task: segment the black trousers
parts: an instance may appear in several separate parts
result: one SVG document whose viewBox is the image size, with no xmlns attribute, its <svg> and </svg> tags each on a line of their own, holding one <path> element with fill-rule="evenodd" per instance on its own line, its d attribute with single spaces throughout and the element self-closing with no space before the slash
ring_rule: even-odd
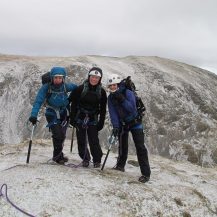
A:
<svg viewBox="0 0 217 217">
<path fill-rule="evenodd" d="M 93 163 L 101 163 L 101 159 L 103 154 L 99 142 L 97 126 L 93 125 L 91 125 L 86 128 L 84 128 L 80 125 L 79 125 L 76 130 L 77 139 L 79 156 L 84 160 L 89 161 L 91 160 L 90 153 L 91 151 L 92 158 L 93 156 Z M 89 152 L 88 145 L 88 141 L 89 143 L 90 151 L 90 152 Z"/>
<path fill-rule="evenodd" d="M 50 129 L 52 133 L 53 147 L 54 148 L 53 153 L 53 160 L 57 160 L 62 158 L 63 154 L 62 152 L 65 138 L 66 134 L 67 125 L 63 127 L 63 126 L 60 125 L 62 124 L 55 124 L 51 126 Z"/>
<path fill-rule="evenodd" d="M 131 130 L 133 140 L 136 148 L 136 152 L 140 168 L 142 175 L 149 177 L 151 173 L 150 168 L 148 157 L 148 153 L 147 149 L 145 145 L 144 137 L 144 133 L 142 129 L 133 129 Z M 119 154 L 117 162 L 117 166 L 124 167 L 126 163 L 128 155 L 128 141 L 129 131 L 125 131 L 119 137 Z"/>
</svg>

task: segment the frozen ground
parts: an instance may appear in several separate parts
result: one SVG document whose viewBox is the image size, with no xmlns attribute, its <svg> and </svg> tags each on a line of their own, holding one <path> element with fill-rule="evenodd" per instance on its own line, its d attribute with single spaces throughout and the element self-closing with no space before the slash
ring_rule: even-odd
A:
<svg viewBox="0 0 217 217">
<path fill-rule="evenodd" d="M 136 156 L 129 156 L 128 162 L 125 173 L 112 170 L 116 160 L 116 154 L 111 153 L 104 170 L 94 169 L 92 165 L 89 169 L 80 167 L 76 168 L 54 165 L 49 165 L 45 162 L 51 157 L 52 147 L 49 140 L 38 140 L 33 142 L 29 166 L 25 164 L 28 146 L 28 142 L 17 145 L 10 145 L 0 146 L 0 186 L 6 183 L 8 187 L 8 196 L 16 205 L 35 216 L 48 217 L 68 217 L 72 216 L 81 217 L 122 217 L 165 216 L 182 216 L 186 217 L 191 216 L 217 216 L 217 172 L 216 168 L 202 168 L 187 162 L 182 163 L 173 161 L 157 156 L 150 156 L 150 161 L 152 170 L 152 174 L 150 182 L 143 184 L 136 181 L 140 175 L 139 169 L 135 164 Z M 0 217 L 10 217 L 25 216 L 10 205 L 3 195 L 0 199 Z M 69 163 L 73 163 L 78 165 L 81 161 L 78 156 L 76 146 L 70 154 L 70 142 L 66 141 L 64 149 L 70 159 Z M 4 188 L 2 193 L 5 195 Z"/>
</svg>

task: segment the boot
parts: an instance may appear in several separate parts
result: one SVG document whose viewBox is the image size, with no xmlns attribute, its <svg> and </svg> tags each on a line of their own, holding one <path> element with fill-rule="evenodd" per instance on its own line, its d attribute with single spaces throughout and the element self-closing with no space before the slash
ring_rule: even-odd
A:
<svg viewBox="0 0 217 217">
<path fill-rule="evenodd" d="M 121 167 L 116 165 L 113 169 L 116 170 L 123 172 L 125 172 L 125 171 L 124 167 Z"/>
<path fill-rule="evenodd" d="M 84 160 L 82 163 L 83 168 L 84 167 L 88 167 L 89 165 L 89 161 Z"/>
<path fill-rule="evenodd" d="M 61 154 L 58 158 L 58 155 L 57 157 L 53 157 L 53 161 L 55 161 L 57 163 L 62 165 L 66 162 L 68 162 L 68 157 L 64 156 L 64 155 L 62 152 Z"/>
<path fill-rule="evenodd" d="M 101 167 L 101 163 L 97 162 L 95 163 L 94 164 L 94 168 L 98 168 Z"/>
<path fill-rule="evenodd" d="M 138 179 L 139 182 L 144 183 L 148 182 L 150 178 L 151 177 L 147 177 L 143 175 Z"/>
<path fill-rule="evenodd" d="M 64 165 L 65 163 L 65 162 L 62 158 L 56 159 L 53 158 L 53 162 L 54 161 L 58 164 Z"/>
<path fill-rule="evenodd" d="M 66 155 L 65 157 L 63 153 L 62 156 L 62 160 L 63 158 L 64 162 L 68 162 L 69 159 Z"/>
</svg>

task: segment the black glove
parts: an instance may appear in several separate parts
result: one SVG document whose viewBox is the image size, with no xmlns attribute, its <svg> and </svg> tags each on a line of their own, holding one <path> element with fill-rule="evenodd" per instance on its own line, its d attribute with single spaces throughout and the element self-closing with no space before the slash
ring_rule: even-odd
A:
<svg viewBox="0 0 217 217">
<path fill-rule="evenodd" d="M 119 128 L 113 128 L 112 133 L 114 137 L 117 137 L 119 133 Z"/>
<path fill-rule="evenodd" d="M 31 116 L 29 119 L 29 120 L 34 126 L 37 122 L 37 117 Z"/>
<path fill-rule="evenodd" d="M 116 91 L 113 95 L 116 100 L 121 103 L 123 102 L 125 98 L 123 94 L 119 92 Z"/>
<path fill-rule="evenodd" d="M 100 121 L 99 121 L 97 125 L 97 130 L 99 131 L 103 129 L 104 123 Z"/>
</svg>

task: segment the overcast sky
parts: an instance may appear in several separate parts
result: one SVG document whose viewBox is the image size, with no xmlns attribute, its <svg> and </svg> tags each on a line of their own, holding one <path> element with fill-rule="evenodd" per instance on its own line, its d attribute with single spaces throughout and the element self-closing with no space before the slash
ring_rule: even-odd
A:
<svg viewBox="0 0 217 217">
<path fill-rule="evenodd" d="M 121 56 L 135 55 L 146 56 L 158 56 L 172 59 L 209 69 L 217 74 L 217 0 L 42 0 L 0 0 L 0 53 L 9 54 L 13 54 L 49 56 L 69 56 L 92 55 Z"/>
</svg>

